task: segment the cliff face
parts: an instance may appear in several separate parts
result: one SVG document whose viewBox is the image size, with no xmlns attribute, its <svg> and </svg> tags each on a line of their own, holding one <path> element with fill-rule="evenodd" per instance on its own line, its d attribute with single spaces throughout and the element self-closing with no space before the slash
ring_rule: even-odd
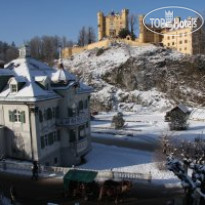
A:
<svg viewBox="0 0 205 205">
<path fill-rule="evenodd" d="M 122 109 L 129 111 L 147 110 L 150 111 L 163 111 L 169 108 L 176 103 L 184 103 L 189 106 L 201 106 L 205 101 L 205 56 L 188 56 L 172 50 L 154 46 L 132 47 L 122 44 L 118 44 L 105 49 L 96 49 L 89 51 L 85 51 L 72 57 L 70 60 L 64 60 L 65 67 L 70 71 L 76 74 L 95 89 L 91 97 L 92 107 L 93 110 L 111 110 L 118 105 Z"/>
</svg>

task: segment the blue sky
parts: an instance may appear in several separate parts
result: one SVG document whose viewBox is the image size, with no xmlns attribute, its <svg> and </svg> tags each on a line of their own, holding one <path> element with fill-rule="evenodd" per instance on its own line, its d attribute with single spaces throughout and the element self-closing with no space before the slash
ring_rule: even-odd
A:
<svg viewBox="0 0 205 205">
<path fill-rule="evenodd" d="M 112 10 L 119 11 L 123 8 L 129 8 L 130 13 L 141 14 L 145 14 L 153 9 L 164 6 L 174 6 L 172 5 L 187 7 L 193 9 L 202 13 L 205 9 L 205 1 L 203 0 L 153 0 L 81 0 L 0 0 L 0 40 L 9 42 L 10 44 L 13 40 L 17 45 L 21 45 L 25 41 L 35 36 L 50 35 L 54 35 L 65 36 L 69 39 L 76 40 L 80 29 L 83 25 L 88 26 L 93 26 L 97 31 L 97 20 L 96 13 L 100 10 L 106 13 Z"/>
</svg>

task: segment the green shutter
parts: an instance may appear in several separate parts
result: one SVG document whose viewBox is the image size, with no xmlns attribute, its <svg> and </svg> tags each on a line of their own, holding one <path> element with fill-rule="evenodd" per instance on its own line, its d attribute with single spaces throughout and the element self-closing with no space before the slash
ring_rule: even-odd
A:
<svg viewBox="0 0 205 205">
<path fill-rule="evenodd" d="M 26 122 L 25 115 L 25 111 L 22 111 L 20 116 L 20 120 L 23 124 L 24 123 Z"/>
<path fill-rule="evenodd" d="M 15 120 L 15 112 L 13 111 L 9 111 L 9 118 L 10 122 L 14 122 Z"/>
</svg>

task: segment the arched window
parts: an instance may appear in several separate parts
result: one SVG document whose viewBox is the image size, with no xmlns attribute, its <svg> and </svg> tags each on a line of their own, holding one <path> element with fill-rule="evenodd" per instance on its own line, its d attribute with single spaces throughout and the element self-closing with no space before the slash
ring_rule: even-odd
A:
<svg viewBox="0 0 205 205">
<path fill-rule="evenodd" d="M 46 113 L 47 117 L 47 120 L 51 120 L 52 118 L 52 109 L 50 108 L 48 108 Z"/>
<path fill-rule="evenodd" d="M 43 114 L 41 110 L 39 110 L 39 121 L 42 122 L 43 122 Z"/>
<path fill-rule="evenodd" d="M 80 111 L 83 110 L 83 103 L 82 99 L 79 103 L 79 109 Z"/>
</svg>

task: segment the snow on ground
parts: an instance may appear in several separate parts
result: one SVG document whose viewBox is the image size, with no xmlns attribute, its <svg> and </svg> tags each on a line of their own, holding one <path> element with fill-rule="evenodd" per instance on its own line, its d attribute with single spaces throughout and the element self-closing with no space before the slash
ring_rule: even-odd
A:
<svg viewBox="0 0 205 205">
<path fill-rule="evenodd" d="M 152 182 L 156 183 L 179 182 L 177 178 L 172 172 L 168 171 L 162 171 L 157 168 L 156 163 L 153 163 L 153 159 L 154 155 L 152 152 L 141 151 L 137 150 L 124 148 L 120 148 L 115 146 L 101 145 L 102 144 L 93 143 L 93 149 L 86 157 L 87 162 L 79 167 L 89 169 L 103 170 L 112 169 L 113 171 L 128 172 L 134 173 L 151 174 L 151 176 Z"/>
<path fill-rule="evenodd" d="M 92 131 L 92 135 L 96 137 L 103 137 L 108 138 L 112 137 L 120 139 L 124 139 L 132 141 L 136 141 L 143 140 L 151 143 L 156 140 L 158 141 L 161 136 L 165 134 L 172 136 L 172 139 L 183 140 L 193 140 L 197 137 L 205 138 L 204 131 L 205 133 L 205 124 L 203 120 L 197 121 L 191 118 L 189 121 L 189 126 L 188 130 L 182 131 L 169 131 L 168 123 L 164 121 L 164 117 L 165 113 L 153 113 L 149 114 L 143 113 L 145 114 L 139 113 L 124 113 L 125 125 L 126 125 L 124 129 L 119 131 L 114 129 L 111 125 L 112 116 L 117 113 L 113 112 L 108 113 L 102 112 L 95 116 L 95 120 L 91 122 Z"/>
<path fill-rule="evenodd" d="M 152 162 L 153 154 L 154 153 L 149 152 L 136 150 L 132 149 L 122 148 L 114 146 L 103 145 L 101 144 L 93 143 L 93 148 L 91 152 L 86 156 L 86 160 L 87 160 L 86 164 L 81 165 L 82 168 L 94 169 L 99 170 L 109 169 L 134 165 L 145 163 L 149 163 Z"/>
</svg>

